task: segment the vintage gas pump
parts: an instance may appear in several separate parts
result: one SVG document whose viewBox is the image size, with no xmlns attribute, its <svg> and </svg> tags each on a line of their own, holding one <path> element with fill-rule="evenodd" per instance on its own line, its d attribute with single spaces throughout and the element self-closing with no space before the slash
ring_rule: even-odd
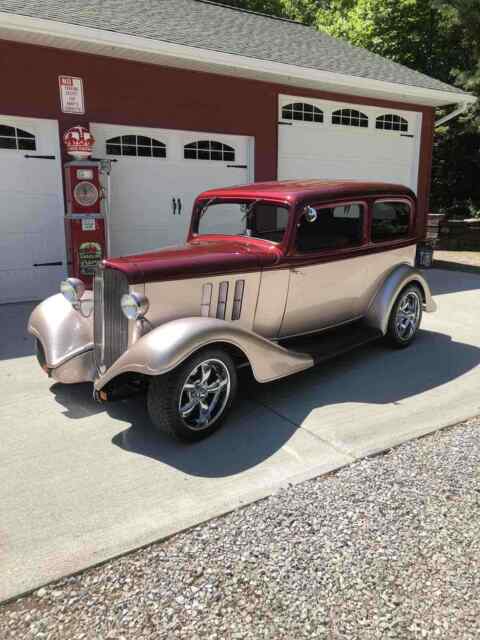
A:
<svg viewBox="0 0 480 640">
<path fill-rule="evenodd" d="M 67 151 L 75 159 L 64 164 L 67 209 L 65 221 L 69 275 L 81 279 L 87 287 L 91 286 L 95 268 L 100 261 L 108 255 L 108 233 L 107 224 L 108 202 L 106 190 L 108 182 L 106 176 L 110 171 L 110 161 L 90 159 L 94 138 L 85 127 L 77 126 L 67 131 L 64 136 L 64 141 Z"/>
</svg>

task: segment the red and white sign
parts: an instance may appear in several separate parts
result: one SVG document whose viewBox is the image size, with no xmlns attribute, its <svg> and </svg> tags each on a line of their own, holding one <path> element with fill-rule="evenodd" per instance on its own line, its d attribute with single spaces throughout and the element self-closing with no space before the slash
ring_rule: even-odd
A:
<svg viewBox="0 0 480 640">
<path fill-rule="evenodd" d="M 93 136 L 86 127 L 76 126 L 71 128 L 64 133 L 63 138 L 67 153 L 75 158 L 86 158 L 91 155 L 93 146 L 95 141 Z"/>
<path fill-rule="evenodd" d="M 63 113 L 72 114 L 85 114 L 85 107 L 83 86 L 83 82 L 82 78 L 60 75 L 59 80 L 60 97 L 61 109 Z"/>
</svg>

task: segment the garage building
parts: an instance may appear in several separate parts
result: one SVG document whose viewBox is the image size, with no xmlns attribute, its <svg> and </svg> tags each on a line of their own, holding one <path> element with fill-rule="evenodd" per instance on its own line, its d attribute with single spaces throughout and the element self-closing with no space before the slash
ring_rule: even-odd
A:
<svg viewBox="0 0 480 640">
<path fill-rule="evenodd" d="M 418 194 L 421 227 L 428 205 L 435 108 L 452 104 L 452 110 L 474 101 L 472 95 L 293 21 L 275 18 L 203 0 L 41 0 L 0 0 L 0 57 L 2 84 L 0 111 L 0 303 L 39 299 L 55 291 L 67 269 L 63 220 L 65 206 L 62 179 L 62 164 L 66 159 L 60 142 L 65 131 L 76 124 L 88 127 L 96 139 L 94 157 L 116 159 L 111 176 L 110 234 L 112 254 L 132 253 L 184 240 L 193 199 L 203 189 L 260 180 L 295 178 L 351 178 L 405 183 Z M 59 79 L 63 75 L 81 79 L 84 113 L 65 113 L 60 99 Z"/>
</svg>

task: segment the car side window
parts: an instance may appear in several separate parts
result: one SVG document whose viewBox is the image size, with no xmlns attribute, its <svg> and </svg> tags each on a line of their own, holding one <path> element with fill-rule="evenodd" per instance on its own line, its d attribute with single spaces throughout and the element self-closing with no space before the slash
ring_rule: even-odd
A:
<svg viewBox="0 0 480 640">
<path fill-rule="evenodd" d="M 407 202 L 391 201 L 392 202 L 383 201 L 381 202 L 375 202 L 373 206 L 371 230 L 371 240 L 374 242 L 380 242 L 400 239 L 408 237 L 410 228 L 411 208 Z"/>
<path fill-rule="evenodd" d="M 360 202 L 321 208 L 315 208 L 317 215 L 316 220 L 310 223 L 304 215 L 300 219 L 297 226 L 296 245 L 297 250 L 302 253 L 336 249 L 342 249 L 361 245 L 363 240 L 364 206 Z"/>
</svg>

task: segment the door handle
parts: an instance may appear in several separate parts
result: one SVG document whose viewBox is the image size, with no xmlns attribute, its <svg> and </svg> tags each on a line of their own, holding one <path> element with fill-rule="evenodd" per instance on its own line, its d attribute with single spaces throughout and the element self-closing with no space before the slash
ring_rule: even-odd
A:
<svg viewBox="0 0 480 640">
<path fill-rule="evenodd" d="M 35 262 L 32 266 L 36 267 L 49 266 L 60 266 L 64 263 L 61 261 L 53 261 L 55 262 L 36 263 Z"/>
<path fill-rule="evenodd" d="M 182 208 L 182 203 L 180 198 L 177 198 L 178 214 L 179 215 L 181 214 Z"/>
<path fill-rule="evenodd" d="M 176 208 L 177 206 L 176 201 L 174 197 L 172 197 L 172 214 L 175 215 L 176 213 Z"/>
</svg>

